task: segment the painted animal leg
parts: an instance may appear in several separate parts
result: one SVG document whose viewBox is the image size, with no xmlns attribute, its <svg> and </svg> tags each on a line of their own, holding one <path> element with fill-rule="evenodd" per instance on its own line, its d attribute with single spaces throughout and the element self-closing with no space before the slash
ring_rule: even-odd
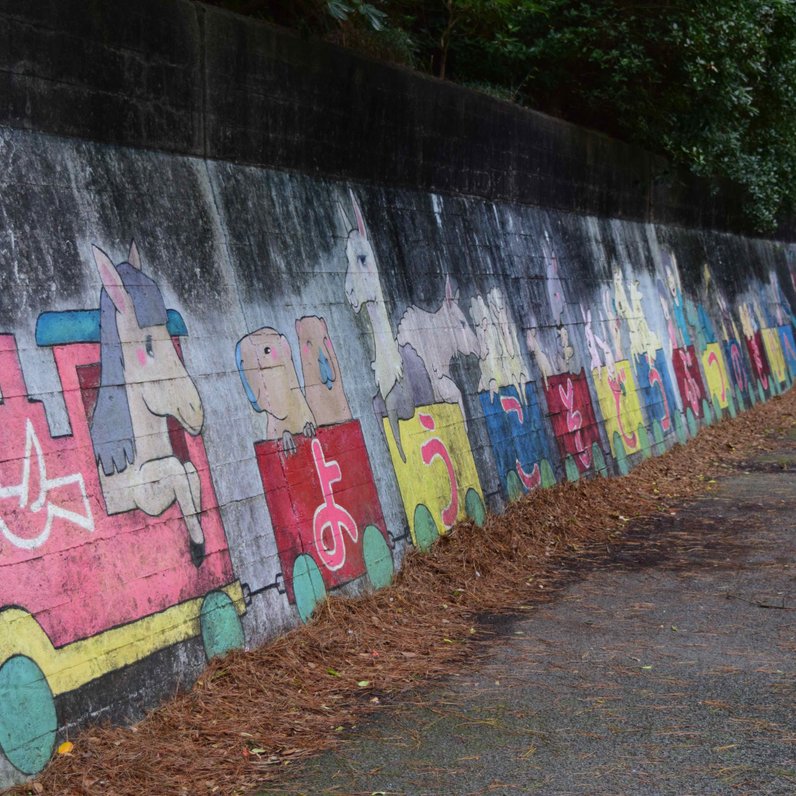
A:
<svg viewBox="0 0 796 796">
<path fill-rule="evenodd" d="M 440 398 L 447 403 L 457 403 L 460 407 L 464 425 L 465 431 L 467 431 L 468 427 L 463 398 L 462 394 L 455 382 L 450 377 L 444 376 L 437 381 L 437 388 Z"/>
<path fill-rule="evenodd" d="M 403 378 L 397 381 L 385 399 L 385 407 L 390 426 L 397 449 L 402 461 L 406 463 L 406 457 L 403 447 L 399 424 L 399 420 L 408 420 L 414 415 L 415 405 L 411 383 L 409 378 Z"/>
<path fill-rule="evenodd" d="M 386 403 L 387 412 L 389 423 L 398 452 L 402 462 L 406 463 L 406 456 L 404 452 L 400 433 L 398 409 L 394 402 L 390 400 L 389 394 Z"/>
<path fill-rule="evenodd" d="M 197 471 L 191 463 L 182 464 L 175 456 L 145 462 L 138 470 L 138 484 L 135 490 L 136 505 L 150 516 L 158 516 L 176 501 L 180 507 L 192 542 L 192 556 L 195 564 L 198 557 L 198 548 L 202 548 L 201 558 L 203 558 L 204 535 L 200 524 L 201 500 L 201 485 Z"/>
</svg>

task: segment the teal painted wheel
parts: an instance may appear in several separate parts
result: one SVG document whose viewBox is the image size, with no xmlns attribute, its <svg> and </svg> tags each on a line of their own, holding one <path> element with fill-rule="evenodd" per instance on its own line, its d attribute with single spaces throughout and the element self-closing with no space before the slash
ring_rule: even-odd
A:
<svg viewBox="0 0 796 796">
<path fill-rule="evenodd" d="M 653 427 L 654 451 L 655 455 L 662 455 L 665 451 L 665 446 L 664 433 L 660 421 L 656 419 L 653 423 Z"/>
<path fill-rule="evenodd" d="M 713 420 L 713 416 L 710 404 L 708 400 L 705 397 L 702 401 L 703 421 L 706 426 L 712 425 Z"/>
<path fill-rule="evenodd" d="M 745 402 L 742 391 L 736 387 L 735 393 L 736 397 L 737 411 L 742 412 L 746 410 Z"/>
<path fill-rule="evenodd" d="M 225 593 L 221 591 L 213 591 L 205 596 L 200 613 L 200 626 L 202 639 L 206 657 L 208 661 L 217 656 L 221 656 L 234 649 L 244 648 L 244 634 L 240 619 L 231 598 Z"/>
<path fill-rule="evenodd" d="M 556 483 L 556 478 L 552 467 L 547 459 L 542 459 L 540 466 L 542 488 L 548 488 L 554 486 Z"/>
<path fill-rule="evenodd" d="M 722 419 L 723 412 L 718 396 L 714 395 L 713 397 L 712 404 L 714 420 L 717 422 Z"/>
<path fill-rule="evenodd" d="M 600 477 L 608 477 L 608 469 L 603 452 L 599 444 L 595 442 L 592 445 L 592 457 L 594 470 Z"/>
<path fill-rule="evenodd" d="M 25 656 L 17 655 L 8 659 L 0 668 L 0 748 L 10 763 L 23 774 L 34 775 L 42 770 L 51 757 L 56 739 L 57 719 L 53 694 L 43 672 L 33 660 Z"/>
<path fill-rule="evenodd" d="M 507 495 L 510 502 L 514 502 L 523 496 L 526 491 L 521 482 L 518 475 L 514 470 L 510 470 L 506 475 L 505 479 Z"/>
<path fill-rule="evenodd" d="M 676 410 L 674 417 L 675 433 L 679 444 L 684 445 L 687 440 L 687 435 L 682 413 Z"/>
<path fill-rule="evenodd" d="M 427 551 L 439 537 L 439 530 L 429 509 L 423 504 L 418 504 L 415 509 L 413 521 L 414 538 L 415 544 L 420 551 Z"/>
<path fill-rule="evenodd" d="M 565 458 L 565 472 L 567 480 L 573 483 L 579 481 L 580 475 L 576 462 L 571 454 Z"/>
<path fill-rule="evenodd" d="M 621 437 L 618 432 L 614 432 L 613 439 L 614 454 L 619 472 L 623 476 L 629 473 L 630 467 L 625 448 Z"/>
<path fill-rule="evenodd" d="M 389 586 L 392 581 L 394 570 L 392 555 L 388 544 L 380 530 L 375 525 L 371 524 L 365 528 L 363 535 L 363 556 L 365 568 L 369 579 L 373 587 L 377 590 Z"/>
<path fill-rule="evenodd" d="M 643 458 L 646 459 L 652 457 L 652 450 L 650 445 L 649 436 L 646 427 L 642 424 L 640 424 L 637 430 L 639 444 Z"/>
<path fill-rule="evenodd" d="M 760 403 L 764 403 L 766 399 L 765 392 L 761 381 L 758 379 L 757 389 L 758 387 L 758 397 Z"/>
<path fill-rule="evenodd" d="M 696 436 L 698 432 L 698 426 L 696 418 L 690 406 L 686 411 L 686 420 L 689 433 L 692 438 Z"/>
<path fill-rule="evenodd" d="M 321 573 L 314 559 L 309 554 L 301 554 L 296 558 L 293 568 L 293 587 L 296 605 L 301 620 L 305 623 L 309 621 L 318 603 L 325 600 L 327 592 Z"/>
<path fill-rule="evenodd" d="M 486 510 L 482 499 L 478 493 L 472 488 L 468 488 L 465 497 L 465 510 L 468 517 L 478 526 L 483 526 L 486 518 Z"/>
</svg>

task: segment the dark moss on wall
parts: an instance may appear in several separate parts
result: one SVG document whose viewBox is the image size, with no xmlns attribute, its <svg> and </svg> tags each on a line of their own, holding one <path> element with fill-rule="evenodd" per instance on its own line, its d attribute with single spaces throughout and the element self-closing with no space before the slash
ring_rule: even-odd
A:
<svg viewBox="0 0 796 796">
<path fill-rule="evenodd" d="M 147 148 L 376 183 L 475 196 L 589 214 L 746 232 L 734 188 L 697 180 L 651 154 L 595 133 L 466 89 L 362 58 L 346 51 L 187 0 L 143 0 L 135 4 L 93 0 L 0 0 L 0 125 L 92 139 L 99 142 Z"/>
</svg>

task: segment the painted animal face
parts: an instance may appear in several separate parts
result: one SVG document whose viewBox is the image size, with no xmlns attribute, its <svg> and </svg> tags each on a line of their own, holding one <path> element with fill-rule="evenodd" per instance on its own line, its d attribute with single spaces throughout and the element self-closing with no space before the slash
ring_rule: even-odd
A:
<svg viewBox="0 0 796 796">
<path fill-rule="evenodd" d="M 352 191 L 351 199 L 356 225 L 353 229 L 342 204 L 338 205 L 341 220 L 348 233 L 346 245 L 346 254 L 348 265 L 345 282 L 346 296 L 354 312 L 358 313 L 366 303 L 383 303 L 384 300 L 379 277 L 378 267 L 361 210 Z"/>
<path fill-rule="evenodd" d="M 346 254 L 348 262 L 348 268 L 345 281 L 345 288 L 346 296 L 354 312 L 358 313 L 362 306 L 370 302 L 376 303 L 384 301 L 380 283 L 378 269 L 373 251 L 369 241 L 354 229 L 349 235 L 346 247 Z"/>
<path fill-rule="evenodd" d="M 769 286 L 770 300 L 773 307 L 776 318 L 777 325 L 781 326 L 784 325 L 784 320 L 785 316 L 783 311 L 782 292 L 777 274 L 772 270 L 769 275 Z"/>
<path fill-rule="evenodd" d="M 658 293 L 659 300 L 664 318 L 667 323 L 671 320 L 671 316 L 669 304 L 670 293 L 666 287 L 660 279 L 658 279 L 656 284 Z"/>
<path fill-rule="evenodd" d="M 764 312 L 762 308 L 758 299 L 754 298 L 752 302 L 752 309 L 754 314 L 754 318 L 757 322 L 757 328 L 765 328 L 767 324 Z"/>
<path fill-rule="evenodd" d="M 594 332 L 592 328 L 591 311 L 590 309 L 585 319 L 584 329 L 587 345 L 587 349 L 590 360 L 590 365 L 592 369 L 599 368 L 601 363 L 599 352 Z"/>
<path fill-rule="evenodd" d="M 639 317 L 643 317 L 643 298 L 640 290 L 639 289 L 639 281 L 633 281 L 630 286 L 630 301 L 633 314 Z"/>
<path fill-rule="evenodd" d="M 481 358 L 484 359 L 489 355 L 489 341 L 488 339 L 492 324 L 489 311 L 486 304 L 481 296 L 477 295 L 471 299 L 470 308 L 470 315 L 474 325 L 480 351 Z"/>
<path fill-rule="evenodd" d="M 204 419 L 202 405 L 194 383 L 186 371 L 166 326 L 140 327 L 136 324 L 128 325 L 126 318 L 119 318 L 118 323 L 125 366 L 125 377 L 129 384 L 139 386 L 146 407 L 152 414 L 162 417 L 172 416 L 193 436 L 201 432 Z"/>
<path fill-rule="evenodd" d="M 449 279 L 446 283 L 446 296 L 439 311 L 442 316 L 443 328 L 449 331 L 455 343 L 455 348 L 453 353 L 474 354 L 480 357 L 480 347 L 478 339 L 474 331 L 469 325 L 463 312 L 458 302 L 458 292 L 454 296 Z"/>
<path fill-rule="evenodd" d="M 667 284 L 670 294 L 674 300 L 676 300 L 678 291 L 677 280 L 672 267 L 668 265 L 666 269 Z"/>
<path fill-rule="evenodd" d="M 613 272 L 614 295 L 614 304 L 617 315 L 625 319 L 629 318 L 629 309 L 627 296 L 625 290 L 621 272 L 617 269 Z"/>
<path fill-rule="evenodd" d="M 306 388 L 320 384 L 328 390 L 332 390 L 338 378 L 336 363 L 336 359 L 325 320 L 314 316 L 308 316 L 296 321 L 296 331 L 299 339 L 302 368 Z"/>
<path fill-rule="evenodd" d="M 151 414 L 161 417 L 174 417 L 192 435 L 200 434 L 204 419 L 202 404 L 194 383 L 185 369 L 165 324 L 139 326 L 133 299 L 124 284 L 117 268 L 103 251 L 94 246 L 95 260 L 103 285 L 116 309 L 116 321 L 124 366 L 124 377 L 129 389 L 140 390 L 144 403 Z M 133 243 L 128 263 L 140 271 L 140 262 L 137 250 Z"/>
<path fill-rule="evenodd" d="M 556 322 L 560 322 L 564 313 L 565 303 L 562 284 L 559 273 L 557 256 L 550 243 L 546 238 L 542 245 L 543 253 L 545 261 L 546 277 L 546 288 L 551 311 Z"/>
<path fill-rule="evenodd" d="M 290 409 L 289 403 L 292 389 L 298 389 L 298 382 L 288 340 L 275 329 L 268 327 L 264 327 L 244 337 L 238 344 L 238 364 L 249 399 L 256 410 L 270 414 L 279 420 L 283 420 L 288 416 Z"/>
</svg>

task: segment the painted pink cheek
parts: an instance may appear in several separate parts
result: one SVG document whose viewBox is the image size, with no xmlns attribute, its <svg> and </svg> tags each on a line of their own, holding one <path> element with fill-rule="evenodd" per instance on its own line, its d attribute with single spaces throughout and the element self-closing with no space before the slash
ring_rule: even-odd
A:
<svg viewBox="0 0 796 796">
<path fill-rule="evenodd" d="M 141 348 L 136 350 L 137 359 L 142 367 L 146 364 L 148 358 L 145 349 Z"/>
</svg>

